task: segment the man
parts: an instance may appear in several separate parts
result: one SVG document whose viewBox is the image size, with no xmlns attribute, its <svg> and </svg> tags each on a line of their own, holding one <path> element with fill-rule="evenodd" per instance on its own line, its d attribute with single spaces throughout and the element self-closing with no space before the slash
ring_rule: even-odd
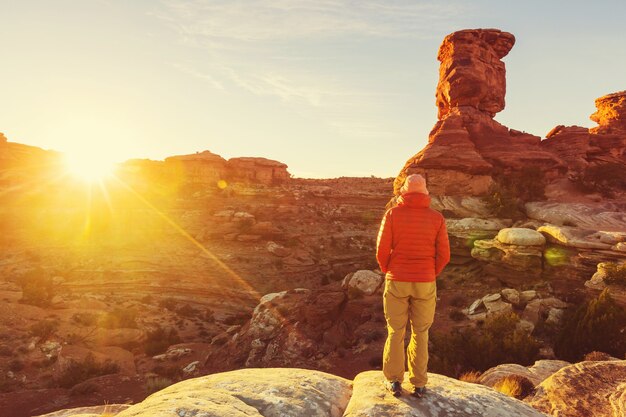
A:
<svg viewBox="0 0 626 417">
<path fill-rule="evenodd" d="M 377 258 L 381 271 L 386 274 L 383 302 L 388 332 L 383 354 L 383 372 L 387 389 L 396 397 L 401 394 L 405 370 L 404 341 L 407 321 L 411 324 L 411 339 L 407 349 L 409 380 L 413 387 L 412 395 L 419 398 L 424 395 L 427 378 L 428 348 L 428 331 L 433 321 L 436 301 L 436 277 L 444 268 L 450 260 L 449 242 L 444 219 L 440 213 L 430 208 L 430 201 L 425 179 L 420 175 L 414 174 L 407 177 L 402 187 L 397 206 L 387 210 L 381 224 L 377 241 Z"/>
</svg>

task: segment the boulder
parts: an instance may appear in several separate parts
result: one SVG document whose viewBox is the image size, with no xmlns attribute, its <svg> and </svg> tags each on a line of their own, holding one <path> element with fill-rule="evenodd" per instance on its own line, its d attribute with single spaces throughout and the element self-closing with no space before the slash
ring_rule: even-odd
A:
<svg viewBox="0 0 626 417">
<path fill-rule="evenodd" d="M 522 291 L 520 294 L 520 301 L 523 305 L 534 299 L 538 296 L 535 290 L 525 290 L 527 291 Z"/>
<path fill-rule="evenodd" d="M 485 306 L 483 300 L 484 299 L 476 299 L 470 306 L 468 310 L 468 314 L 471 315 L 485 311 Z"/>
<path fill-rule="evenodd" d="M 610 250 L 612 245 L 608 243 L 603 243 L 602 240 L 603 234 L 594 230 L 582 229 L 574 227 L 550 225 L 545 225 L 538 228 L 538 232 L 544 233 L 550 241 L 563 246 L 588 249 L 599 249 Z"/>
<path fill-rule="evenodd" d="M 290 255 L 292 251 L 279 244 L 272 241 L 268 241 L 266 245 L 266 248 L 268 252 L 276 256 L 281 257 L 285 257 Z"/>
<path fill-rule="evenodd" d="M 389 417 L 454 416 L 517 417 L 530 416 L 537 417 L 546 415 L 519 401 L 481 385 L 464 382 L 437 374 L 429 374 L 428 391 L 427 395 L 420 399 L 413 398 L 406 392 L 413 388 L 408 382 L 408 375 L 404 378 L 406 382 L 403 386 L 405 393 L 401 398 L 396 398 L 386 391 L 382 383 L 384 379 L 381 371 L 368 371 L 355 376 L 353 388 L 353 394 L 343 417 Z"/>
<path fill-rule="evenodd" d="M 323 417 L 341 417 L 351 395 L 351 382 L 343 378 L 317 371 L 285 368 L 271 368 L 267 369 L 244 369 L 189 379 L 170 386 L 150 396 L 140 403 L 133 405 L 115 416 L 118 417 L 151 417 L 160 415 L 217 417 L 226 416 L 238 417 L 251 416 L 277 417 L 298 416 Z"/>
<path fill-rule="evenodd" d="M 347 275 L 342 283 L 342 288 L 349 290 L 353 289 L 357 290 L 366 295 L 372 295 L 378 290 L 384 281 L 384 278 L 379 274 L 369 270 L 360 270 Z"/>
<path fill-rule="evenodd" d="M 499 231 L 496 238 L 499 242 L 512 245 L 529 246 L 541 246 L 545 244 L 546 240 L 542 234 L 534 230 L 523 228 L 506 228 Z"/>
<path fill-rule="evenodd" d="M 520 295 L 519 291 L 510 288 L 506 288 L 501 291 L 502 298 L 506 301 L 510 303 L 515 306 L 518 306 L 520 303 Z"/>
<path fill-rule="evenodd" d="M 543 381 L 537 388 L 536 395 L 524 399 L 535 408 L 548 414 L 563 417 L 596 416 L 604 416 L 613 417 L 624 416 L 623 412 L 626 408 L 626 361 L 581 362 L 564 367 Z"/>
<path fill-rule="evenodd" d="M 563 367 L 570 365 L 569 362 L 558 360 L 538 360 L 531 367 L 527 367 L 517 364 L 502 364 L 487 370 L 479 377 L 478 383 L 491 387 L 506 377 L 512 375 L 518 375 L 526 377 L 536 386 Z"/>
<path fill-rule="evenodd" d="M 476 259 L 488 263 L 495 264 L 514 271 L 524 272 L 524 276 L 531 276 L 535 278 L 540 277 L 542 270 L 542 260 L 543 254 L 541 246 L 522 246 L 505 244 L 496 239 L 491 239 L 487 240 L 476 240 L 471 251 L 471 256 Z M 502 279 L 512 278 L 512 275 L 507 276 L 503 273 Z"/>
</svg>

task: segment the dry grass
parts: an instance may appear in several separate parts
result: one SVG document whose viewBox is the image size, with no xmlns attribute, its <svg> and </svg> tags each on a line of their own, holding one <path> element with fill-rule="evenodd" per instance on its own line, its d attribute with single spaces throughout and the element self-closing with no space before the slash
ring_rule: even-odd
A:
<svg viewBox="0 0 626 417">
<path fill-rule="evenodd" d="M 526 377 L 519 375 L 509 375 L 496 383 L 493 387 L 494 390 L 513 398 L 519 399 L 523 399 L 534 391 L 534 384 Z"/>
<path fill-rule="evenodd" d="M 464 373 L 459 376 L 459 380 L 464 382 L 473 383 L 477 384 L 481 375 L 481 373 L 477 371 L 470 371 Z"/>
</svg>

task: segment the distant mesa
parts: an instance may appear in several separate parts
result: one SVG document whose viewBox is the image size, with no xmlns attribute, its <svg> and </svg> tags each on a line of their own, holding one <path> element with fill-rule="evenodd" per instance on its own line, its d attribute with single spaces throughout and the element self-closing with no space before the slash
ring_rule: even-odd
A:
<svg viewBox="0 0 626 417">
<path fill-rule="evenodd" d="M 277 184 L 288 180 L 291 176 L 287 170 L 287 165 L 278 161 L 257 157 L 238 157 L 227 160 L 205 149 L 205 151 L 193 154 L 174 156 L 165 159 L 165 165 L 169 172 L 176 171 L 181 172 L 192 182 L 211 182 L 226 179 L 264 184 L 268 185 Z"/>
</svg>

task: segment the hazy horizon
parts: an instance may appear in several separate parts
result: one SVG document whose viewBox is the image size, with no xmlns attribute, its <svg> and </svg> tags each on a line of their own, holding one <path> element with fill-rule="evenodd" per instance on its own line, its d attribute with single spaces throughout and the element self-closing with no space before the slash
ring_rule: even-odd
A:
<svg viewBox="0 0 626 417">
<path fill-rule="evenodd" d="M 394 177 L 409 157 L 424 147 L 430 130 L 436 121 L 435 90 L 438 77 L 437 50 L 445 34 L 465 28 L 494 27 L 513 33 L 518 41 L 507 57 L 507 108 L 495 118 L 506 126 L 544 137 L 556 124 L 594 126 L 590 119 L 596 97 L 625 89 L 626 56 L 620 53 L 626 30 L 621 21 L 626 5 L 617 1 L 586 2 L 572 1 L 510 3 L 490 1 L 437 3 L 420 1 L 250 1 L 244 2 L 171 0 L 155 2 L 94 1 L 77 3 L 66 0 L 58 1 L 0 1 L 0 43 L 4 53 L 0 86 L 4 94 L 0 110 L 0 130 L 11 141 L 57 150 L 105 157 L 117 161 L 135 158 L 163 159 L 168 156 L 209 150 L 224 157 L 255 156 L 283 161 L 296 177 L 325 178 L 344 176 Z"/>
</svg>

